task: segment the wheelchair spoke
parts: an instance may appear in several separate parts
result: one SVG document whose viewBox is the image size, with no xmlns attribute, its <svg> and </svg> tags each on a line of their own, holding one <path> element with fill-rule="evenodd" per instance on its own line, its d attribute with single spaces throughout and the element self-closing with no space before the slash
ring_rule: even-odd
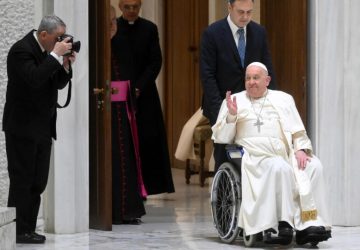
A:
<svg viewBox="0 0 360 250">
<path fill-rule="evenodd" d="M 236 169 L 229 163 L 225 163 L 223 167 L 221 167 L 216 175 L 215 175 L 212 188 L 211 203 L 214 222 L 217 229 L 219 235 L 222 240 L 229 243 L 233 241 L 238 235 L 239 229 L 237 225 L 237 221 L 239 206 L 242 201 L 238 199 L 241 194 L 239 194 L 240 190 L 239 191 L 240 180 Z"/>
</svg>

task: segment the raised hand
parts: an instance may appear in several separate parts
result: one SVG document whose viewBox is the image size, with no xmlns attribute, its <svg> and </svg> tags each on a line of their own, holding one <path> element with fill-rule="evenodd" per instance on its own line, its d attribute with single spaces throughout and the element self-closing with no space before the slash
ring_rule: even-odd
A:
<svg viewBox="0 0 360 250">
<path fill-rule="evenodd" d="M 237 113 L 237 107 L 236 96 L 233 96 L 232 100 L 231 97 L 231 91 L 227 91 L 226 93 L 226 97 L 227 107 L 229 111 L 230 114 L 232 115 L 236 115 Z"/>
</svg>

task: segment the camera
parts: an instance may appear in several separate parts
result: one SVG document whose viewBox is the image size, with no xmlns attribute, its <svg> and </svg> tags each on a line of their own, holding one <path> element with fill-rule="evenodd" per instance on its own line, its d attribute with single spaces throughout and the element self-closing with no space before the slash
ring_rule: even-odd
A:
<svg viewBox="0 0 360 250">
<path fill-rule="evenodd" d="M 64 40 L 65 38 L 70 37 L 70 40 L 68 42 L 72 44 L 72 47 L 71 52 L 65 54 L 62 56 L 67 56 L 72 54 L 74 51 L 78 53 L 80 50 L 81 45 L 80 41 L 74 41 L 74 37 L 71 35 L 67 34 L 63 34 L 63 35 L 58 37 L 58 42 L 60 42 Z"/>
</svg>

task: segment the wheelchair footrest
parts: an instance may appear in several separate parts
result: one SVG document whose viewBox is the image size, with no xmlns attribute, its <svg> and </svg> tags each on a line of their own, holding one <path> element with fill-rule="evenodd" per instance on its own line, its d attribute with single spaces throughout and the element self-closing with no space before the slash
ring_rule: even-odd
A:
<svg viewBox="0 0 360 250">
<path fill-rule="evenodd" d="M 271 235 L 277 232 L 273 229 L 269 229 L 264 232 L 263 241 L 264 243 L 269 244 L 273 244 L 288 245 L 292 242 L 293 236 L 294 235 L 280 236 L 273 235 L 275 236 Z"/>
</svg>

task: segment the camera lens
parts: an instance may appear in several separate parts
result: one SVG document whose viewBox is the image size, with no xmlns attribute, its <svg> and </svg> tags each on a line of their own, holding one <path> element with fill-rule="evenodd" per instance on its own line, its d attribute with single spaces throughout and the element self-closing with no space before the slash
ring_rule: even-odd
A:
<svg viewBox="0 0 360 250">
<path fill-rule="evenodd" d="M 72 51 L 74 51 L 78 53 L 80 50 L 81 45 L 80 41 L 75 41 L 77 42 L 73 42 L 72 45 Z"/>
</svg>

